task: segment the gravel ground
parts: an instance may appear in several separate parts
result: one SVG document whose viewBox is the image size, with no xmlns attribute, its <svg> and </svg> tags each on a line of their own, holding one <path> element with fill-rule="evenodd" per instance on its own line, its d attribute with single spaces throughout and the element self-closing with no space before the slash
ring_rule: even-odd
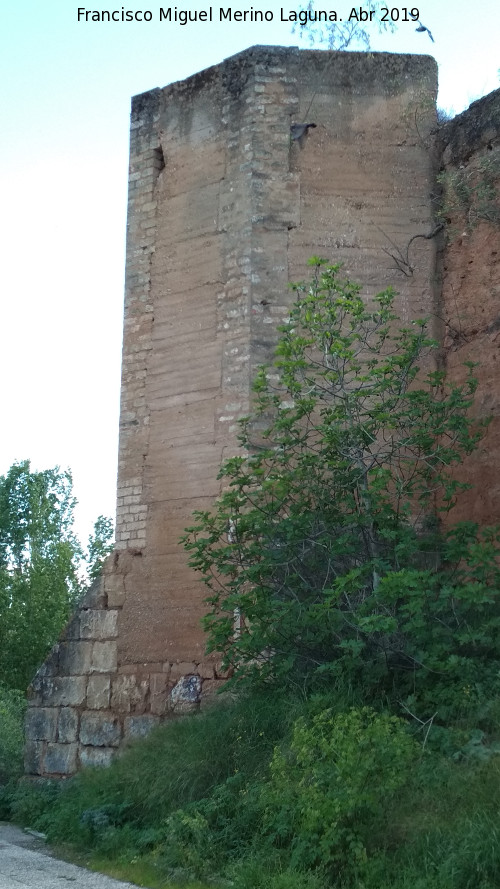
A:
<svg viewBox="0 0 500 889">
<path fill-rule="evenodd" d="M 135 889 L 131 884 L 116 880 L 55 858 L 45 846 L 43 838 L 30 834 L 11 824 L 0 823 L 0 889 L 62 889 L 66 886 L 76 889 Z"/>
</svg>

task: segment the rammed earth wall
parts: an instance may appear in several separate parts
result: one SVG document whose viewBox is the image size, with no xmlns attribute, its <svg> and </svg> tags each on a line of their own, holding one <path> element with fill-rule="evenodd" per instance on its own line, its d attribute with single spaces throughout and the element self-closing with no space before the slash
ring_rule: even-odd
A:
<svg viewBox="0 0 500 889">
<path fill-rule="evenodd" d="M 84 764 L 107 764 L 123 740 L 142 734 L 167 717 L 196 708 L 225 681 L 215 657 L 206 657 L 200 621 L 205 590 L 189 567 L 178 540 L 194 509 L 209 508 L 219 491 L 218 470 L 221 460 L 235 452 L 238 418 L 248 413 L 251 381 L 257 366 L 271 358 L 278 324 L 285 316 L 292 296 L 286 285 L 307 275 L 306 262 L 313 253 L 344 264 L 345 272 L 371 296 L 392 283 L 399 291 L 399 310 L 404 319 L 434 313 L 436 297 L 436 239 L 413 241 L 411 275 L 395 270 L 394 245 L 404 250 L 412 237 L 433 230 L 434 163 L 429 132 L 435 124 L 436 64 L 430 57 L 359 53 L 336 53 L 257 46 L 187 80 L 135 97 L 132 106 L 128 227 L 116 547 L 98 584 L 91 590 L 33 682 L 28 717 L 27 771 L 33 775 L 69 775 Z M 290 139 L 290 125 L 307 119 L 318 125 L 299 141 Z"/>
<path fill-rule="evenodd" d="M 453 520 L 472 520 L 486 525 L 500 522 L 500 475 L 498 469 L 500 450 L 500 89 L 469 106 L 468 110 L 448 123 L 439 134 L 440 184 L 442 191 L 439 208 L 446 222 L 446 241 L 438 267 L 441 277 L 439 314 L 443 320 L 443 355 L 448 378 L 460 382 L 466 373 L 465 362 L 478 362 L 474 372 L 479 382 L 474 408 L 477 418 L 492 417 L 491 422 L 476 452 L 465 460 L 459 471 L 460 478 L 473 486 L 459 500 L 451 515 Z"/>
</svg>

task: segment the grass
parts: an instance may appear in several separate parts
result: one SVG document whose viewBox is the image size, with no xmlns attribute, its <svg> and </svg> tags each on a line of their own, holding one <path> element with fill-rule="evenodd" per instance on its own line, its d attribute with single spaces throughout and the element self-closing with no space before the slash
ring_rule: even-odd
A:
<svg viewBox="0 0 500 889">
<path fill-rule="evenodd" d="M 153 862 L 145 858 L 123 862 L 113 862 L 103 856 L 76 851 L 73 846 L 65 845 L 52 847 L 52 851 L 57 857 L 99 873 L 149 889 L 215 889 L 205 883 L 189 881 L 180 883 L 174 882 L 158 873 L 158 869 Z"/>
<path fill-rule="evenodd" d="M 323 849 L 321 861 L 303 867 L 293 850 L 310 841 L 303 815 L 293 809 L 294 800 L 309 800 L 301 750 L 293 752 L 292 729 L 300 716 L 311 729 L 315 716 L 329 707 L 333 720 L 353 703 L 336 694 L 311 700 L 259 693 L 214 707 L 202 714 L 170 723 L 130 747 L 106 770 L 88 769 L 66 783 L 31 787 L 22 782 L 11 796 L 11 812 L 14 821 L 43 831 L 58 854 L 81 865 L 151 889 L 297 889 L 491 889 L 500 886 L 500 761 L 492 734 L 480 745 L 463 742 L 464 732 L 460 733 L 462 752 L 453 748 L 454 732 L 432 731 L 400 787 L 380 803 L 376 813 L 363 808 L 363 799 L 353 798 L 353 809 L 348 808 L 342 787 L 336 790 L 331 760 L 312 762 L 319 804 L 331 813 L 330 826 L 338 817 L 339 840 L 329 831 L 344 859 L 329 859 L 329 848 Z M 340 737 L 338 755 L 356 757 L 352 739 Z M 270 766 L 275 748 L 283 751 L 278 772 Z M 306 791 L 296 795 L 287 770 Z M 354 839 L 352 857 L 342 836 Z M 372 780 L 384 783 L 379 773 Z"/>
</svg>

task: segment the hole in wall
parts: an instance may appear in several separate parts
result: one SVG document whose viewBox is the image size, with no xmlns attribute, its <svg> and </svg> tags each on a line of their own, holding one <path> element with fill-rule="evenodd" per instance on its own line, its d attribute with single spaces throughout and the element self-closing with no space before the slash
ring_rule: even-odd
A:
<svg viewBox="0 0 500 889">
<path fill-rule="evenodd" d="M 158 175 L 165 167 L 165 159 L 163 151 L 161 144 L 159 147 L 153 149 L 154 165 Z"/>
</svg>

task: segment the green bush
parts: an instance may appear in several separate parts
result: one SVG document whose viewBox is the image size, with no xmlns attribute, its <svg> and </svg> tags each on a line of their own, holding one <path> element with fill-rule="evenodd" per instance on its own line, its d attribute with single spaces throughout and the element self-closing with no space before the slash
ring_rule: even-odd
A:
<svg viewBox="0 0 500 889">
<path fill-rule="evenodd" d="M 290 864 L 297 868 L 325 867 L 347 879 L 362 872 L 367 856 L 367 844 L 376 824 L 397 790 L 407 781 L 419 749 L 402 721 L 387 714 L 379 714 L 366 707 L 337 715 L 330 710 L 322 711 L 308 723 L 303 717 L 297 721 L 289 749 L 276 749 L 271 764 L 271 779 L 265 790 L 266 810 L 264 827 L 276 846 L 290 848 Z"/>
<path fill-rule="evenodd" d="M 443 371 L 429 370 L 437 344 L 430 339 L 425 318 L 403 326 L 394 311 L 394 292 L 391 288 L 364 302 L 357 284 L 340 278 L 339 269 L 315 258 L 313 279 L 293 286 L 297 296 L 277 346 L 274 366 L 260 368 L 255 380 L 252 413 L 240 421 L 241 452 L 222 463 L 223 490 L 211 511 L 198 512 L 182 540 L 208 591 L 209 612 L 205 618 L 209 649 L 222 653 L 237 682 L 253 685 L 269 679 L 289 688 L 323 688 L 333 681 L 358 688 L 368 702 L 384 696 L 399 716 L 413 694 L 418 720 L 429 720 L 437 710 L 440 721 L 453 719 L 466 699 L 449 701 L 450 686 L 461 681 L 471 687 L 488 686 L 480 704 L 497 695 L 500 670 L 499 529 L 480 531 L 474 523 L 441 526 L 440 517 L 450 511 L 464 486 L 454 475 L 453 468 L 475 449 L 487 423 L 475 420 L 470 411 L 477 385 L 470 362 L 462 385 L 447 381 Z"/>
<path fill-rule="evenodd" d="M 259 835 L 264 813 L 262 798 L 265 777 L 245 778 L 244 774 L 238 772 L 216 787 L 208 797 L 172 813 L 164 824 L 164 840 L 159 850 L 162 866 L 170 873 L 183 872 L 195 877 L 211 877 L 215 874 L 224 872 L 233 864 L 252 854 L 255 838 Z"/>
<path fill-rule="evenodd" d="M 18 691 L 5 688 L 0 683 L 0 786 L 20 776 L 22 772 L 23 760 L 24 728 L 24 716 L 26 704 L 24 696 Z"/>
<path fill-rule="evenodd" d="M 28 780 L 21 780 L 11 792 L 11 808 L 10 817 L 16 823 L 35 828 L 43 829 L 43 819 L 48 811 L 58 811 L 59 797 L 66 786 L 57 781 L 46 781 L 33 783 Z"/>
</svg>

